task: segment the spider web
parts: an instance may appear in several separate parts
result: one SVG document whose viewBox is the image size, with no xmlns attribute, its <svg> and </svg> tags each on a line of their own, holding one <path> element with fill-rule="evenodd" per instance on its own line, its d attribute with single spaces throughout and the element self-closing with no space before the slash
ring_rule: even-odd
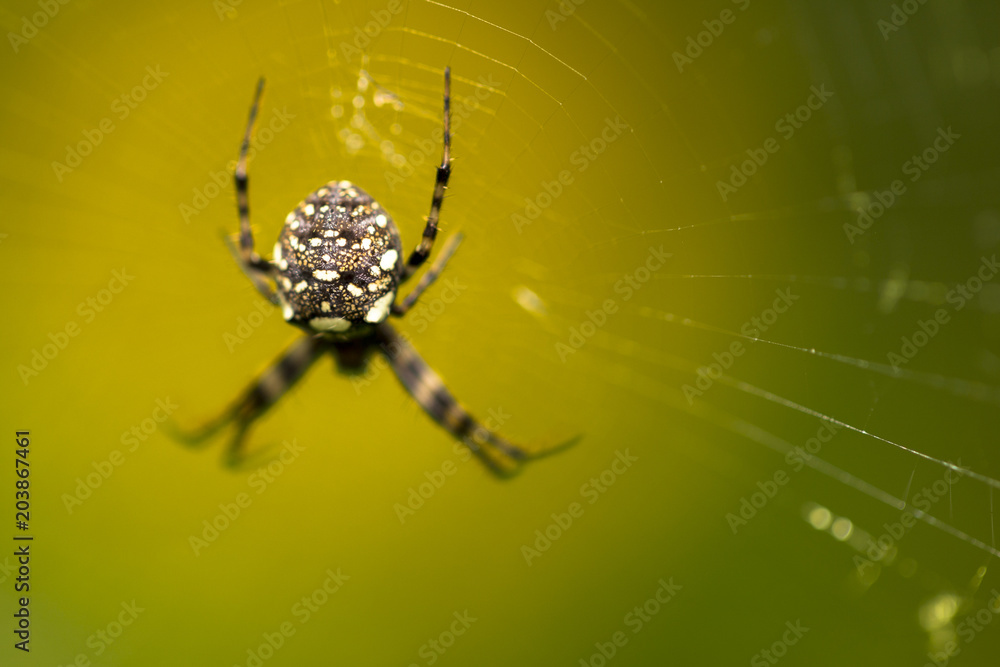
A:
<svg viewBox="0 0 1000 667">
<path fill-rule="evenodd" d="M 692 65 L 684 90 L 701 92 L 695 99 L 685 99 L 662 83 L 678 74 L 667 55 L 682 47 L 673 31 L 630 2 L 620 1 L 607 13 L 559 15 L 559 4 L 515 20 L 480 3 L 448 3 L 426 0 L 409 4 L 368 42 L 345 47 L 357 34 L 337 26 L 361 25 L 386 8 L 285 3 L 284 11 L 291 31 L 303 11 L 322 10 L 329 67 L 320 74 L 334 82 L 327 94 L 301 76 L 303 94 L 328 104 L 337 132 L 319 126 L 316 151 L 382 156 L 388 186 L 408 180 L 406 154 L 439 119 L 441 62 L 453 66 L 453 110 L 484 90 L 487 98 L 456 131 L 456 173 L 447 208 L 460 199 L 468 230 L 473 219 L 476 233 L 507 234 L 521 222 L 524 254 L 502 263 L 510 298 L 536 318 L 534 323 L 557 335 L 585 320 L 584 311 L 612 293 L 579 283 L 580 263 L 588 265 L 583 280 L 606 288 L 617 274 L 594 261 L 627 269 L 636 249 L 655 243 L 683 253 L 688 231 L 704 232 L 720 244 L 740 245 L 751 234 L 779 236 L 795 225 L 814 256 L 788 257 L 779 250 L 764 256 L 693 257 L 714 269 L 695 273 L 666 271 L 654 277 L 674 290 L 718 289 L 766 298 L 777 287 L 791 285 L 829 304 L 835 316 L 859 324 L 858 340 L 875 327 L 908 322 L 909 313 L 933 312 L 949 289 L 975 274 L 980 255 L 995 248 L 1000 222 L 991 208 L 961 202 L 988 173 L 926 174 L 913 198 L 935 209 L 958 206 L 959 234 L 977 237 L 953 268 L 948 260 L 912 250 L 923 239 L 898 236 L 936 233 L 921 226 L 940 223 L 915 205 L 901 213 L 894 229 L 860 251 L 845 240 L 841 248 L 817 247 L 812 238 L 843 237 L 842 227 L 889 182 L 858 173 L 852 113 L 837 99 L 800 131 L 828 152 L 800 149 L 795 158 L 824 159 L 806 166 L 822 175 L 827 191 L 783 193 L 779 176 L 769 182 L 771 207 L 755 208 L 752 194 L 726 203 L 724 215 L 704 215 L 720 202 L 677 201 L 679 188 L 696 182 L 698 196 L 713 192 L 746 147 L 757 148 L 730 117 L 710 77 Z M 870 422 L 879 412 L 879 396 L 903 387 L 936 403 L 989 413 L 1000 403 L 993 356 L 984 337 L 972 337 L 975 350 L 958 358 L 966 364 L 937 372 L 933 362 L 892 366 L 886 355 L 857 356 L 847 353 L 864 343 L 844 338 L 813 346 L 809 330 L 765 336 L 740 333 L 738 317 L 718 324 L 681 308 L 667 309 L 651 294 L 628 305 L 628 316 L 649 322 L 645 331 L 686 329 L 719 341 L 744 340 L 764 359 L 807 365 L 818 384 L 849 378 L 871 388 L 855 418 L 810 406 L 822 397 L 770 390 L 775 380 L 765 372 L 737 369 L 718 380 L 738 393 L 847 428 L 867 449 L 903 452 L 897 473 L 907 480 L 914 466 L 956 470 L 988 490 L 1000 486 L 986 452 L 953 464 L 963 446 L 887 436 Z M 705 358 L 602 329 L 573 360 L 597 381 L 645 395 L 700 420 L 720 419 L 745 436 L 781 450 L 780 433 L 751 432 L 709 397 L 696 409 L 663 379 L 669 369 L 692 374 Z M 598 156 L 591 163 L 601 190 L 570 187 L 535 219 L 525 219 L 525 195 L 538 196 L 554 172 L 539 166 L 535 189 L 518 190 L 515 172 L 532 163 L 552 167 L 552 147 L 565 139 L 583 145 L 599 135 L 601 117 L 621 117 L 629 128 L 616 156 Z M 750 44 L 767 44 L 782 29 L 802 52 L 802 66 L 815 81 L 838 81 L 825 61 L 836 56 L 836 37 L 825 44 L 814 29 L 824 16 L 790 8 L 784 16 L 745 16 Z M 816 470 L 895 507 L 901 501 L 856 475 L 817 463 Z M 700 129 L 690 131 L 678 116 L 719 113 L 716 141 L 704 148 Z M 987 521 L 976 536 L 957 532 L 946 522 L 932 521 L 959 540 L 986 553 L 998 554 Z M 917 128 L 948 125 L 940 109 L 901 110 L 899 121 Z M 997 313 L 997 286 L 988 284 L 968 305 L 971 320 Z M 573 62 L 552 35 L 563 29 L 586 41 L 591 54 L 572 53 L 586 62 Z M 517 132 L 519 142 L 496 154 L 488 136 Z M 656 68 L 632 62 L 642 47 L 659 50 Z M 416 179 L 424 185 L 440 150 L 433 144 Z M 305 54 L 314 44 L 301 46 L 296 70 L 310 71 Z M 860 306 L 882 319 L 864 321 L 850 310 Z M 748 272 L 714 272 L 730 260 Z M 676 143 L 669 155 L 659 149 L 664 135 Z M 837 20 L 858 20 L 856 9 L 845 9 Z M 958 334 L 940 346 L 961 346 L 964 337 Z M 477 82 L 464 73 L 470 70 L 490 73 Z M 810 266 L 843 271 L 788 272 Z M 982 210 L 968 221 L 960 215 L 970 208 Z M 972 505 L 962 512 L 983 513 L 987 507 Z M 924 95 L 941 94 L 926 80 Z M 772 115 L 779 118 L 785 107 L 775 103 Z M 608 82 L 607 71 L 617 72 L 620 81 Z M 896 78 L 916 73 L 903 67 Z M 534 352 L 550 359 L 550 350 Z"/>
<path fill-rule="evenodd" d="M 473 288 L 474 298 L 506 302 L 486 316 L 463 308 L 468 327 L 458 333 L 440 328 L 434 334 L 456 348 L 469 331 L 488 331 L 519 355 L 518 375 L 496 376 L 496 393 L 511 393 L 528 380 L 547 401 L 569 421 L 614 395 L 628 397 L 655 436 L 647 446 L 667 450 L 660 462 L 715 476 L 731 510 L 824 423 L 840 427 L 837 443 L 808 459 L 795 503 L 781 507 L 788 531 L 795 514 L 830 536 L 827 554 L 861 554 L 904 509 L 933 530 L 916 529 L 879 566 L 907 577 L 918 565 L 941 576 L 915 585 L 936 604 L 941 590 L 957 590 L 961 605 L 977 593 L 996 548 L 992 500 L 1000 474 L 992 445 L 1000 393 L 995 338 L 1000 289 L 989 283 L 958 312 L 952 312 L 945 295 L 975 274 L 1000 237 L 996 201 L 984 188 L 996 171 L 983 157 L 995 141 L 981 112 L 960 104 L 997 84 L 982 56 L 991 45 L 975 37 L 975 17 L 954 8 L 921 10 L 964 27 L 964 44 L 941 37 L 928 22 L 884 40 L 873 26 L 884 13 L 863 5 L 821 9 L 749 6 L 680 73 L 672 58 L 717 10 L 640 7 L 627 0 L 579 5 L 553 3 L 520 14 L 481 2 L 411 1 L 362 45 L 352 29 L 388 11 L 380 5 L 286 3 L 283 8 L 302 96 L 315 102 L 316 124 L 316 156 L 337 155 L 363 179 L 393 193 L 397 208 L 421 215 L 440 148 L 429 140 L 440 118 L 441 71 L 453 67 L 453 109 L 462 109 L 454 137 L 455 173 L 442 216 L 445 232 L 453 223 L 495 250 L 473 250 L 476 276 L 491 287 Z M 844 229 L 899 177 L 905 160 L 933 145 L 936 130 L 953 126 L 962 136 L 952 154 L 929 166 L 875 225 L 852 243 Z M 722 199 L 718 183 L 774 133 L 775 121 L 806 102 L 812 87 L 825 84 L 835 93 L 737 191 Z M 660 246 L 673 257 L 627 303 L 613 287 Z M 910 362 L 893 364 L 889 355 L 942 307 L 952 316 Z M 688 401 L 682 388 L 736 341 L 747 350 L 695 400 Z M 621 307 L 560 365 L 559 349 L 609 297 Z M 787 288 L 801 299 L 765 333 L 744 326 Z M 947 496 L 925 512 L 907 500 L 951 471 L 961 472 L 962 484 L 948 485 Z M 579 170 L 573 152 L 593 141 L 616 118 L 629 128 Z M 323 39 L 296 31 L 306 15 L 322 23 Z M 701 433 L 700 452 L 686 447 L 680 435 L 690 428 Z M 553 195 L 560 171 L 574 178 Z M 327 66 L 315 71 L 321 51 Z"/>
<path fill-rule="evenodd" d="M 642 524 L 714 550 L 756 550 L 762 581 L 817 558 L 816 580 L 834 570 L 850 595 L 877 590 L 879 571 L 898 599 L 881 603 L 900 625 L 912 625 L 916 609 L 933 648 L 958 610 L 981 599 L 997 547 L 992 503 L 1000 472 L 994 445 L 1000 396 L 1000 358 L 996 349 L 1000 288 L 989 281 L 958 310 L 946 297 L 997 251 L 1000 227 L 995 191 L 997 46 L 975 28 L 992 20 L 969 9 L 928 3 L 904 28 L 884 39 L 876 24 L 891 8 L 850 2 L 822 9 L 742 3 L 712 7 L 670 7 L 622 1 L 541 4 L 529 10 L 487 2 L 415 0 L 404 4 L 300 1 L 265 8 L 247 2 L 219 15 L 224 30 L 244 46 L 238 55 L 270 80 L 266 106 L 292 100 L 307 150 L 295 154 L 276 145 L 252 164 L 254 224 L 290 209 L 287 192 L 305 192 L 328 179 L 351 178 L 391 209 L 407 244 L 418 238 L 438 159 L 443 67 L 451 66 L 454 172 L 442 214 L 442 235 L 461 229 L 467 239 L 446 273 L 468 284 L 460 297 L 429 322 L 418 346 L 472 406 L 509 396 L 522 433 L 538 433 L 552 420 L 587 436 L 564 474 L 571 493 L 619 447 L 631 445 L 657 474 L 620 482 L 647 500 Z M 726 520 L 823 427 L 833 427 L 836 439 L 802 461 L 787 490 L 732 536 Z M 961 136 L 863 233 L 852 239 L 844 228 L 907 175 L 902 166 L 951 126 Z M 193 130 L 160 118 L 192 164 L 214 163 L 196 138 L 205 133 L 233 134 L 230 117 L 203 115 L 212 126 Z M 860 575 L 854 562 L 906 510 L 920 522 Z M 736 17 L 688 64 L 673 60 L 725 7 Z M 775 126 L 825 84 L 834 94 L 786 139 Z M 890 356 L 943 308 L 949 317 L 913 358 L 894 365 Z M 724 198 L 718 184 L 763 149 L 768 159 Z M 927 510 L 911 501 L 917 491 L 955 476 L 961 479 Z M 754 325 L 782 291 L 798 298 L 770 324 Z M 739 343 L 744 351 L 708 383 L 698 376 Z M 801 604 L 809 611 L 847 609 L 831 596 Z M 564 508 L 554 494 L 529 522 Z M 297 183 L 276 189 L 274 175 L 296 170 Z M 646 262 L 660 248 L 671 257 L 654 271 Z M 802 555 L 771 559 L 770 550 L 803 549 Z M 652 539 L 651 551 L 664 558 L 671 551 Z M 650 276 L 626 292 L 622 279 Z M 423 419 L 403 397 L 396 408 Z M 771 137 L 781 137 L 776 152 L 763 148 Z M 690 401 L 684 386 L 700 389 Z"/>
<path fill-rule="evenodd" d="M 988 557 L 997 554 L 991 501 L 999 472 L 991 445 L 999 394 L 994 337 L 999 290 L 988 283 L 914 360 L 894 368 L 886 355 L 946 303 L 943 295 L 976 273 L 981 258 L 995 251 L 1000 223 L 992 200 L 980 187 L 995 173 L 976 159 L 985 143 L 983 118 L 955 101 L 984 83 L 968 64 L 948 70 L 933 49 L 957 48 L 925 25 L 882 42 L 867 35 L 863 52 L 849 57 L 846 44 L 880 17 L 872 8 L 816 9 L 750 7 L 680 74 L 670 56 L 716 12 L 640 7 L 630 2 L 586 3 L 565 17 L 556 3 L 525 15 L 481 3 L 420 0 L 391 16 L 383 5 L 285 3 L 282 11 L 296 56 L 288 65 L 319 119 L 314 140 L 317 155 L 336 155 L 411 211 L 423 209 L 439 147 L 424 149 L 440 117 L 441 68 L 453 67 L 453 109 L 465 109 L 454 134 L 455 175 L 444 210 L 444 227 L 458 216 L 466 233 L 495 240 L 505 254 L 480 274 L 497 285 L 488 294 L 508 299 L 507 317 L 472 322 L 470 329 L 491 328 L 499 340 L 515 340 L 525 326 L 545 332 L 551 343 L 543 348 L 512 344 L 533 365 L 557 369 L 531 377 L 553 395 L 568 381 L 581 381 L 599 393 L 623 393 L 643 403 L 653 424 L 680 420 L 739 437 L 716 439 L 756 468 L 767 456 L 734 444 L 741 438 L 784 455 L 824 422 L 842 426 L 839 445 L 809 459 L 810 474 L 841 486 L 817 486 L 816 497 L 799 487 L 803 509 L 820 505 L 876 536 L 884 517 L 908 508 L 936 531 L 933 542 Z M 908 156 L 933 144 L 935 129 L 961 125 L 963 158 L 944 156 L 856 244 L 842 230 L 896 178 Z M 609 297 L 618 278 L 642 265 L 651 245 L 673 253 L 672 262 L 561 365 L 553 349 Z M 771 135 L 775 120 L 807 101 L 811 86 L 826 83 L 835 94 L 740 190 L 721 202 L 717 183 Z M 749 350 L 696 401 L 687 401 L 681 388 L 736 340 Z M 802 296 L 789 316 L 765 333 L 747 335 L 741 325 L 772 302 L 775 289 L 790 288 Z M 963 484 L 927 513 L 903 502 L 910 489 L 941 478 L 948 469 L 962 472 Z M 571 161 L 574 149 L 590 143 L 616 117 L 629 128 L 579 173 Z M 694 465 L 706 465 L 748 492 L 753 481 L 665 439 L 658 444 Z M 575 180 L 530 219 L 524 197 L 537 200 L 565 169 Z M 767 70 L 782 52 L 798 54 L 785 86 L 769 84 Z M 378 13 L 391 19 L 363 44 L 347 27 L 377 20 Z M 322 35 L 298 33 L 306 15 L 322 26 Z M 974 17 L 955 11 L 947 16 L 968 28 Z M 358 157 L 382 160 L 369 174 Z M 316 72 L 319 51 L 327 65 Z"/>
</svg>

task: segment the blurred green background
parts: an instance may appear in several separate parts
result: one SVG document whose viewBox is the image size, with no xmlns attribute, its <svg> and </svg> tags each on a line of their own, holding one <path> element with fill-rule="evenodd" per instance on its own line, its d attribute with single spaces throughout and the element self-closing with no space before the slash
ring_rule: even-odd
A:
<svg viewBox="0 0 1000 667">
<path fill-rule="evenodd" d="M 1000 635 L 989 601 L 1000 584 L 991 554 L 1000 378 L 1000 290 L 984 265 L 1000 244 L 996 157 L 1000 148 L 1000 9 L 986 2 L 711 3 L 571 2 L 209 2 L 156 4 L 55 0 L 4 2 L 0 116 L 5 337 L 2 422 L 9 437 L 2 508 L 14 546 L 14 430 L 31 430 L 31 652 L 13 648 L 15 547 L 0 549 L 4 665 L 471 665 L 854 664 L 858 665 L 995 664 Z M 331 179 L 350 179 L 370 192 L 396 219 L 407 247 L 418 241 L 432 192 L 444 66 L 453 68 L 454 173 L 442 215 L 443 232 L 467 235 L 447 272 L 459 296 L 447 299 L 441 282 L 399 326 L 475 415 L 502 415 L 502 433 L 527 444 L 577 432 L 585 436 L 571 451 L 532 464 L 514 481 L 498 482 L 425 416 L 382 365 L 352 381 L 324 360 L 254 430 L 254 443 L 295 446 L 259 470 L 232 471 L 221 464 L 223 439 L 197 452 L 171 441 L 158 418 L 190 425 L 217 413 L 298 334 L 270 311 L 235 266 L 222 239 L 238 227 L 230 176 L 256 79 L 268 78 L 251 166 L 250 201 L 258 248 L 267 257 L 285 216 L 305 195 Z M 903 514 L 900 497 L 937 518 L 893 534 Z M 896 372 L 889 357 L 922 330 L 934 330 Z M 827 444 L 814 441 L 826 415 L 844 424 Z M 946 476 L 946 459 L 983 476 Z M 851 231 L 861 208 L 873 215 L 866 231 Z"/>
</svg>

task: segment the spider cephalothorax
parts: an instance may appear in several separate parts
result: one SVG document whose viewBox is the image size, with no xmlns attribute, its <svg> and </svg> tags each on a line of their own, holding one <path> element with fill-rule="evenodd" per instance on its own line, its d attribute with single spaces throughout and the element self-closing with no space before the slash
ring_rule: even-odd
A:
<svg viewBox="0 0 1000 667">
<path fill-rule="evenodd" d="M 558 447 L 530 453 L 483 426 L 466 411 L 404 337 L 386 321 L 389 316 L 403 316 L 443 270 L 462 237 L 453 235 L 432 265 L 404 299 L 396 301 L 397 290 L 423 265 L 431 253 L 437 233 L 439 214 L 450 173 L 450 70 L 445 68 L 443 153 L 422 238 L 404 263 L 399 232 L 389 214 L 363 190 L 348 181 L 332 181 L 311 194 L 288 215 L 270 261 L 257 254 L 249 219 L 247 163 L 250 141 L 264 84 L 263 78 L 258 85 L 234 175 L 240 221 L 239 245 L 235 250 L 237 262 L 262 295 L 281 309 L 286 320 L 310 334 L 292 344 L 222 415 L 186 437 L 190 442 L 201 442 L 226 424 L 236 421 L 236 433 L 229 447 L 229 461 L 236 464 L 245 456 L 243 446 L 250 426 L 305 373 L 321 353 L 332 353 L 343 371 L 358 372 L 373 350 L 384 354 L 403 386 L 436 422 L 463 442 L 495 472 L 504 475 L 515 471 L 522 460 L 554 452 Z"/>
<path fill-rule="evenodd" d="M 327 332 L 345 338 L 370 334 L 371 326 L 383 322 L 389 315 L 403 271 L 401 239 L 392 219 L 370 195 L 348 181 L 330 182 L 311 194 L 289 214 L 273 253 L 271 264 L 274 268 L 278 297 L 285 320 L 318 332 Z"/>
</svg>

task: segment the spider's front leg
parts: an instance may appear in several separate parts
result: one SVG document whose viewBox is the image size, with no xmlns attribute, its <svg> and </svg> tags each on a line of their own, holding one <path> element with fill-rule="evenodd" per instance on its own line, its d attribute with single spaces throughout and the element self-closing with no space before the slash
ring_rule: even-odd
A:
<svg viewBox="0 0 1000 667">
<path fill-rule="evenodd" d="M 410 255 L 402 273 L 402 281 L 408 279 L 426 260 L 430 254 L 438 231 L 438 221 L 445 191 L 451 174 L 450 157 L 450 68 L 446 67 L 444 73 L 444 110 L 443 133 L 443 152 L 442 161 L 436 172 L 436 178 L 430 211 L 422 238 L 420 242 Z"/>
<path fill-rule="evenodd" d="M 444 247 L 431 267 L 426 271 L 412 291 L 401 301 L 393 303 L 391 310 L 391 315 L 399 317 L 409 311 L 426 289 L 431 286 L 443 270 L 464 238 L 461 233 L 456 233 L 447 240 Z"/>
<path fill-rule="evenodd" d="M 445 191 L 451 172 L 450 159 L 450 68 L 445 68 L 443 155 L 441 164 L 437 169 L 436 179 L 430 212 L 421 242 L 413 251 L 402 271 L 401 282 L 407 280 L 427 259 L 432 249 L 437 234 L 439 217 Z M 462 234 L 456 234 L 449 239 L 438 258 L 412 291 L 401 301 L 393 304 L 391 312 L 395 316 L 402 316 L 410 309 L 425 290 L 433 283 L 444 268 L 462 240 Z"/>
<path fill-rule="evenodd" d="M 574 443 L 575 439 L 558 446 L 531 452 L 514 445 L 473 418 L 448 390 L 441 379 L 422 359 L 414 348 L 396 332 L 388 322 L 384 322 L 376 328 L 376 337 L 381 351 L 385 354 L 398 378 L 417 403 L 440 425 L 454 437 L 460 440 L 487 465 L 492 472 L 501 477 L 506 477 L 517 473 L 522 462 L 554 453 Z"/>
<path fill-rule="evenodd" d="M 259 418 L 285 393 L 299 380 L 327 347 L 321 333 L 297 340 L 269 367 L 251 384 L 237 400 L 218 417 L 192 431 L 182 432 L 175 428 L 175 436 L 191 445 L 198 445 L 232 422 L 236 422 L 236 429 L 227 451 L 227 463 L 235 467 L 241 465 L 247 457 L 244 447 L 248 433 L 254 422 Z"/>
<path fill-rule="evenodd" d="M 239 246 L 233 249 L 238 263 L 243 271 L 262 295 L 274 304 L 278 303 L 276 293 L 267 279 L 271 274 L 271 265 L 254 250 L 254 241 L 249 216 L 247 161 L 251 139 L 265 82 L 263 76 L 258 83 L 251 108 L 234 175 L 238 212 L 240 223 Z"/>
</svg>

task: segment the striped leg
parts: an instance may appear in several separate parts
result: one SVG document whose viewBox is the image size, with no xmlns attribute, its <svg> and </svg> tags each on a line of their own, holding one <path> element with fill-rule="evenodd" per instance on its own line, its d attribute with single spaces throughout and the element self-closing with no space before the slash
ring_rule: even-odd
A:
<svg viewBox="0 0 1000 667">
<path fill-rule="evenodd" d="M 440 425 L 454 437 L 460 440 L 489 467 L 492 472 L 503 478 L 518 473 L 519 464 L 528 459 L 547 455 L 562 447 L 544 450 L 540 452 L 529 452 L 512 444 L 474 419 L 446 388 L 440 378 L 420 357 L 414 348 L 395 331 L 387 322 L 382 322 L 375 331 L 382 351 L 388 358 L 398 378 L 417 403 Z"/>
<path fill-rule="evenodd" d="M 422 277 L 414 289 L 400 302 L 394 303 L 392 307 L 392 314 L 396 316 L 402 316 L 413 306 L 424 291 L 433 283 L 443 270 L 461 242 L 464 237 L 459 233 L 450 237 L 436 260 Z"/>
<path fill-rule="evenodd" d="M 421 241 L 411 254 L 403 271 L 402 279 L 406 280 L 426 261 L 432 249 L 438 229 L 438 221 L 445 191 L 451 173 L 450 158 L 450 68 L 446 67 L 444 74 L 444 106 L 443 155 L 441 164 L 437 169 L 435 186 L 430 211 Z"/>
<path fill-rule="evenodd" d="M 240 220 L 239 246 L 236 255 L 241 268 L 260 293 L 273 303 L 278 303 L 273 289 L 266 279 L 270 274 L 271 268 L 269 263 L 261 258 L 254 248 L 254 241 L 249 218 L 247 160 L 250 142 L 265 82 L 263 76 L 258 83 L 250 111 L 247 125 L 234 175 L 238 212 Z"/>
<path fill-rule="evenodd" d="M 293 343 L 274 364 L 267 368 L 223 414 L 199 428 L 186 433 L 177 433 L 178 437 L 191 445 L 199 444 L 216 433 L 231 422 L 236 422 L 236 430 L 227 452 L 227 463 L 236 466 L 243 462 L 246 456 L 243 448 L 250 429 L 255 421 L 260 417 L 289 389 L 300 379 L 325 348 L 321 335 L 303 337 Z"/>
</svg>

